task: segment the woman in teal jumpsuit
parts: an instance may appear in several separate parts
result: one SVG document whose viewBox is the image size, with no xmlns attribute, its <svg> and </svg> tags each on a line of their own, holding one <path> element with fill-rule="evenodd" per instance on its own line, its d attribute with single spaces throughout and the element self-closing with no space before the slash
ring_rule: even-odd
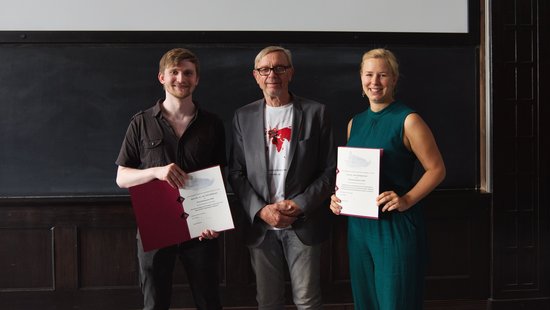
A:
<svg viewBox="0 0 550 310">
<path fill-rule="evenodd" d="M 427 125 L 417 113 L 399 101 L 394 100 L 394 92 L 399 75 L 397 60 L 391 51 L 383 49 L 375 49 L 363 54 L 360 73 L 363 91 L 370 103 L 368 109 L 354 117 L 348 124 L 348 146 L 383 149 L 380 172 L 380 194 L 375 202 L 380 206 L 379 219 L 350 217 L 348 221 L 348 242 L 351 282 L 355 309 L 382 310 L 394 310 L 423 309 L 423 299 L 424 273 L 427 253 L 425 235 L 425 227 L 422 206 L 419 202 L 437 186 L 445 177 L 445 166 L 432 133 Z M 416 184 L 412 180 L 414 166 L 417 159 L 425 170 Z M 333 195 L 331 199 L 331 210 L 338 215 L 345 206 L 341 206 L 338 197 Z"/>
</svg>

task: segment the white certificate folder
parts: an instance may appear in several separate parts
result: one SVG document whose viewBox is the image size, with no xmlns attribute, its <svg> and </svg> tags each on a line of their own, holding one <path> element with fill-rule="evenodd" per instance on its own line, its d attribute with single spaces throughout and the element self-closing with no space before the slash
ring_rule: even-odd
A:
<svg viewBox="0 0 550 310">
<path fill-rule="evenodd" d="M 208 228 L 218 232 L 233 229 L 234 225 L 220 168 L 219 166 L 188 173 L 189 178 L 186 182 L 185 188 L 179 189 L 172 188 L 167 182 L 158 180 L 131 187 L 129 191 L 144 251 L 148 251 L 180 243 L 200 236 L 201 232 Z"/>
<path fill-rule="evenodd" d="M 341 201 L 341 214 L 351 216 L 378 219 L 379 215 L 379 208 L 376 203 L 376 199 L 379 194 L 380 168 L 380 160 L 384 150 L 380 149 L 349 147 L 338 147 L 338 153 L 336 181 L 336 195 Z"/>
</svg>

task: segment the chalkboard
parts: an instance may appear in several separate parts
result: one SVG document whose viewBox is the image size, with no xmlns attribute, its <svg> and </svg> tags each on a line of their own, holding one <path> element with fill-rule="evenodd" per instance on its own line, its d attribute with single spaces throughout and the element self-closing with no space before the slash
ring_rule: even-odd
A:
<svg viewBox="0 0 550 310">
<path fill-rule="evenodd" d="M 201 59 L 201 74 L 199 86 L 194 96 L 201 106 L 220 115 L 226 127 L 229 146 L 231 118 L 235 109 L 260 97 L 261 93 L 252 77 L 253 58 L 264 45 L 248 44 L 202 44 L 198 45 L 150 44 L 6 44 L 0 45 L 0 129 L 3 144 L 0 150 L 0 197 L 126 195 L 127 191 L 118 188 L 115 183 L 116 167 L 114 163 L 131 116 L 137 111 L 148 108 L 164 94 L 157 79 L 158 61 L 165 51 L 176 46 L 184 46 L 193 50 Z M 402 75 L 398 85 L 397 97 L 417 110 L 425 119 L 433 130 L 447 165 L 448 175 L 441 188 L 475 188 L 477 180 L 477 80 L 476 51 L 474 46 L 447 47 L 386 46 L 394 51 L 400 60 Z M 358 70 L 362 52 L 377 46 L 330 46 L 293 44 L 286 46 L 292 50 L 296 72 L 290 88 L 295 93 L 327 104 L 331 113 L 338 145 L 345 144 L 346 127 L 350 118 L 367 107 L 367 101 L 362 98 Z"/>
</svg>

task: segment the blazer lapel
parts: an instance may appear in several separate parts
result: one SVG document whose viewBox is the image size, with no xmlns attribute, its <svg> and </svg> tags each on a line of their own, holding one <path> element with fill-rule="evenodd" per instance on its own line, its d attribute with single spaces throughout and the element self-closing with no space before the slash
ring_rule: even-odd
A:
<svg viewBox="0 0 550 310">
<path fill-rule="evenodd" d="M 294 108 L 293 115 L 293 121 L 292 134 L 290 143 L 289 158 L 287 162 L 287 169 L 291 168 L 291 165 L 300 137 L 302 127 L 303 117 L 303 112 L 300 104 L 298 98 L 294 95 L 293 110 Z"/>
<path fill-rule="evenodd" d="M 251 131 L 246 133 L 250 139 L 250 147 L 248 150 L 254 153 L 250 155 L 253 159 L 253 166 L 247 169 L 254 169 L 254 173 L 257 177 L 257 183 L 256 183 L 261 190 L 261 194 L 267 202 L 270 196 L 269 192 L 267 172 L 267 166 L 265 138 L 265 101 L 261 100 L 258 104 L 256 109 L 251 114 L 251 120 L 253 120 L 249 129 Z"/>
</svg>

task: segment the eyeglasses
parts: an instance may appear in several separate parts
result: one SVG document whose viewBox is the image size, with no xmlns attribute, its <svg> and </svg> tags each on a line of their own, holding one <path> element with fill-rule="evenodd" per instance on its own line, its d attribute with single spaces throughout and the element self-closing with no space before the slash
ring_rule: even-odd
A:
<svg viewBox="0 0 550 310">
<path fill-rule="evenodd" d="M 254 69 L 262 76 L 268 76 L 271 72 L 272 71 L 276 74 L 282 74 L 286 72 L 291 66 L 277 66 L 273 67 L 266 67 Z"/>
</svg>

